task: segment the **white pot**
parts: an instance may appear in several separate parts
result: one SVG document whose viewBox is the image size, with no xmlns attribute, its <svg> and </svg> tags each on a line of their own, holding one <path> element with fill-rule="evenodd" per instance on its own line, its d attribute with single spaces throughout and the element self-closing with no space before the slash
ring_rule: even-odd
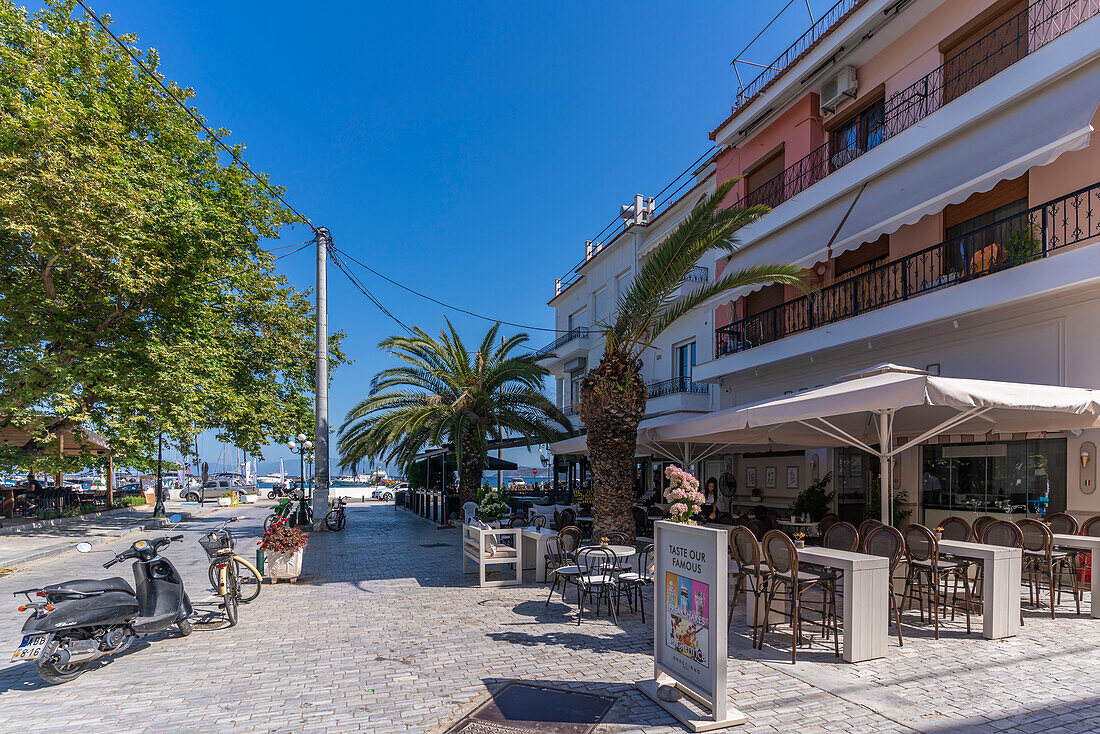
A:
<svg viewBox="0 0 1100 734">
<path fill-rule="evenodd" d="M 751 499 L 752 502 L 757 503 L 761 502 L 762 498 L 759 496 L 752 496 Z"/>
<path fill-rule="evenodd" d="M 217 500 L 218 505 L 223 507 L 227 507 L 232 506 L 232 499 L 225 497 L 219 497 Z"/>
<path fill-rule="evenodd" d="M 250 504 L 258 502 L 259 498 L 259 494 L 244 494 L 244 502 Z"/>
<path fill-rule="evenodd" d="M 294 553 L 264 552 L 265 576 L 270 579 L 297 579 L 301 573 L 304 549 L 300 549 Z"/>
</svg>

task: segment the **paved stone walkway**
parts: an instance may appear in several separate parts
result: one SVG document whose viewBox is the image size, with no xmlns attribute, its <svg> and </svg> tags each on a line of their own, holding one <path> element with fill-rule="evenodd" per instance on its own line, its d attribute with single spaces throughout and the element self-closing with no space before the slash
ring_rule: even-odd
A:
<svg viewBox="0 0 1100 734">
<path fill-rule="evenodd" d="M 257 602 L 242 608 L 240 626 L 227 630 L 203 580 L 206 563 L 196 535 L 230 510 L 221 510 L 186 524 L 186 540 L 168 549 L 205 617 L 189 638 L 166 634 L 134 646 L 122 656 L 61 687 L 43 686 L 30 665 L 0 667 L 0 731 L 163 732 L 434 732 L 484 698 L 488 686 L 513 680 L 536 681 L 618 697 L 601 731 L 683 732 L 655 705 L 632 688 L 633 681 L 651 675 L 652 624 L 625 612 L 618 626 L 605 617 L 577 625 L 571 607 L 555 601 L 548 606 L 542 584 L 481 590 L 461 574 L 457 530 L 444 530 L 389 505 L 351 505 L 347 531 L 314 535 L 308 550 L 302 583 L 265 586 Z M 823 645 L 802 651 L 794 666 L 780 634 L 764 651 L 751 650 L 739 610 L 730 639 L 730 702 L 751 717 L 738 732 L 1084 732 L 1100 730 L 1099 620 L 1075 616 L 1064 602 L 1055 621 L 1029 610 L 1023 635 L 1000 643 L 966 635 L 961 619 L 946 624 L 938 641 L 908 613 L 903 649 L 894 640 L 885 659 L 854 665 L 839 662 Z M 68 555 L 0 580 L 0 636 L 14 649 L 23 617 L 8 593 L 16 589 L 78 576 L 100 577 L 105 556 Z M 257 535 L 264 508 L 241 509 L 250 520 L 237 524 L 238 536 Z M 252 544 L 242 540 L 237 550 L 251 553 Z"/>
</svg>

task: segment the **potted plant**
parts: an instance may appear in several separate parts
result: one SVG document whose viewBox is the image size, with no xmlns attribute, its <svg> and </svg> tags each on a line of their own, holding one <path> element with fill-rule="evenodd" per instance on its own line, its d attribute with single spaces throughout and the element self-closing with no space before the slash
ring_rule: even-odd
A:
<svg viewBox="0 0 1100 734">
<path fill-rule="evenodd" d="M 511 512 L 511 508 L 504 499 L 499 490 L 491 488 L 487 485 L 483 485 L 477 512 L 479 517 L 486 521 L 497 519 L 507 518 Z"/>
<path fill-rule="evenodd" d="M 228 507 L 233 506 L 234 500 L 234 493 L 226 493 L 220 496 L 217 501 L 218 505 L 224 507 Z"/>
<path fill-rule="evenodd" d="M 832 479 L 832 474 L 829 472 L 800 492 L 790 507 L 789 511 L 793 520 L 807 514 L 812 522 L 819 522 L 829 511 L 835 492 L 825 491 Z"/>
<path fill-rule="evenodd" d="M 256 503 L 259 499 L 259 493 L 250 491 L 243 495 L 243 499 L 245 503 L 250 504 Z"/>
<path fill-rule="evenodd" d="M 687 524 L 695 524 L 694 517 L 699 514 L 705 501 L 705 497 L 699 490 L 699 481 L 691 474 L 673 465 L 669 465 L 665 471 L 665 475 L 671 483 L 664 493 L 665 500 L 671 503 L 669 510 L 670 519 L 675 522 Z"/>
<path fill-rule="evenodd" d="M 263 553 L 265 576 L 274 581 L 280 579 L 297 579 L 301 574 L 304 547 L 307 541 L 306 535 L 296 528 L 289 525 L 285 519 L 273 524 L 271 528 L 263 532 L 260 542 L 260 548 Z"/>
</svg>

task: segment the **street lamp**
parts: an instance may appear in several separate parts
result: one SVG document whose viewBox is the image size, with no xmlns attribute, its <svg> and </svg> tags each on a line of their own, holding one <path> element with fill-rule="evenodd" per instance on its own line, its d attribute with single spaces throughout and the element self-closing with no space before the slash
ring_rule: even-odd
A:
<svg viewBox="0 0 1100 734">
<path fill-rule="evenodd" d="M 301 497 L 298 512 L 298 525 L 304 525 L 308 523 L 305 466 L 305 459 L 307 455 L 313 456 L 310 453 L 313 447 L 313 443 L 307 439 L 306 434 L 297 434 L 297 444 L 293 438 L 287 442 L 287 448 L 293 453 L 299 455 L 300 459 Z"/>
</svg>

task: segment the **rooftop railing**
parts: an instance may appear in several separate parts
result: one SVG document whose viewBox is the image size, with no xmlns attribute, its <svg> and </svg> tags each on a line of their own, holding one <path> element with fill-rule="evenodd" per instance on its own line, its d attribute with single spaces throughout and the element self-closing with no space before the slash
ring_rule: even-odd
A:
<svg viewBox="0 0 1100 734">
<path fill-rule="evenodd" d="M 706 283 L 709 279 L 709 269 L 704 266 L 696 266 L 687 272 L 685 280 L 692 282 Z"/>
<path fill-rule="evenodd" d="M 876 310 L 892 304 L 982 277 L 1051 255 L 1066 247 L 1100 237 L 1100 182 L 1089 187 L 896 260 L 888 262 L 823 288 L 819 292 L 796 299 L 716 329 L 716 357 L 740 352 L 796 334 Z"/>
</svg>

